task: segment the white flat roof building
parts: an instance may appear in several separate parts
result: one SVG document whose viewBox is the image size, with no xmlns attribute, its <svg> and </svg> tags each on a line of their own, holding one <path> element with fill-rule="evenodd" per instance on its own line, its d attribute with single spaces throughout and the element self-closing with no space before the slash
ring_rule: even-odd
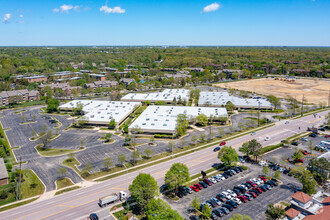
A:
<svg viewBox="0 0 330 220">
<path fill-rule="evenodd" d="M 243 98 L 232 96 L 227 92 L 200 92 L 200 95 L 198 105 L 201 106 L 205 106 L 207 105 L 212 106 L 216 106 L 220 107 L 221 106 L 225 106 L 229 101 L 233 103 L 237 108 L 249 108 L 249 109 L 253 108 L 257 109 L 260 103 L 260 109 L 271 109 L 274 107 L 273 106 L 268 100 L 264 99 L 259 99 Z"/>
<path fill-rule="evenodd" d="M 177 101 L 181 98 L 182 101 L 188 101 L 190 92 L 189 90 L 181 89 L 165 89 L 165 90 L 161 92 L 151 93 L 130 93 L 121 98 L 122 101 L 135 101 L 142 102 L 147 101 L 154 102 L 159 101 L 163 101 L 166 103 L 171 103 L 175 97 Z"/>
<path fill-rule="evenodd" d="M 117 125 L 118 124 L 122 123 L 133 111 L 136 107 L 141 105 L 141 103 L 135 102 L 113 101 L 106 101 L 84 100 L 74 100 L 64 104 L 58 107 L 62 110 L 73 110 L 73 108 L 77 106 L 78 102 L 83 104 L 83 109 L 84 115 L 89 122 L 87 122 L 91 124 L 108 125 L 111 120 L 114 119 Z"/>
<path fill-rule="evenodd" d="M 177 116 L 180 114 L 186 114 L 189 120 L 195 118 L 200 114 L 204 114 L 209 117 L 212 115 L 216 118 L 225 117 L 227 118 L 228 116 L 226 108 L 210 107 L 198 107 L 176 106 L 159 106 L 155 105 L 153 106 L 148 106 L 146 110 L 128 127 L 130 131 L 135 128 L 139 128 L 142 132 L 153 133 L 175 133 L 177 121 Z"/>
</svg>

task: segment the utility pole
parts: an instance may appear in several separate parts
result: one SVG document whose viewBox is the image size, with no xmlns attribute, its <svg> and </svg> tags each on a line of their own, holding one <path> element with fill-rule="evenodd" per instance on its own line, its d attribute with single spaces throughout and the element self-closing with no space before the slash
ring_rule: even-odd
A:
<svg viewBox="0 0 330 220">
<path fill-rule="evenodd" d="M 258 128 L 260 125 L 260 101 L 258 104 Z"/>
<path fill-rule="evenodd" d="M 330 91 L 329 89 L 328 102 L 328 106 L 329 108 L 330 100 Z"/>
<path fill-rule="evenodd" d="M 293 112 L 293 116 L 295 116 L 295 110 L 296 102 L 296 98 L 295 96 L 294 101 Z"/>
<path fill-rule="evenodd" d="M 18 194 L 19 192 L 18 199 L 21 200 L 21 163 L 22 165 L 21 160 L 21 155 L 20 158 L 20 166 L 19 181 L 19 190 Z"/>
<path fill-rule="evenodd" d="M 301 112 L 301 116 L 303 116 L 303 107 L 304 99 L 304 95 L 303 93 L 302 101 Z"/>
</svg>

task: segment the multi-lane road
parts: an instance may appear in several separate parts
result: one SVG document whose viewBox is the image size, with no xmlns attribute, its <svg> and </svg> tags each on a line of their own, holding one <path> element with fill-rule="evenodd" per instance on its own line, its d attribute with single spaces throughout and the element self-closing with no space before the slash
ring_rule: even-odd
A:
<svg viewBox="0 0 330 220">
<path fill-rule="evenodd" d="M 149 173 L 157 180 L 159 185 L 163 184 L 165 174 L 172 164 L 176 162 L 186 163 L 192 175 L 200 172 L 201 170 L 210 168 L 215 163 L 220 162 L 217 158 L 217 153 L 213 153 L 213 147 L 211 147 L 177 158 L 143 169 L 102 182 L 89 187 L 83 188 L 42 201 L 38 201 L 13 209 L 0 213 L 0 219 L 76 219 L 84 216 L 88 216 L 90 213 L 99 211 L 101 208 L 97 205 L 98 198 L 108 194 L 122 190 L 127 190 L 133 179 L 140 173 Z M 299 126 L 301 132 L 306 130 L 307 126 L 316 126 L 324 122 L 324 117 L 329 111 L 319 113 L 316 118 L 312 115 L 294 120 L 289 120 L 290 124 L 285 124 L 285 121 L 279 121 L 274 126 L 258 131 L 252 136 L 250 134 L 236 138 L 227 142 L 227 145 L 233 146 L 236 150 L 240 147 L 242 143 L 254 138 L 258 140 L 264 146 L 278 143 L 281 140 L 299 132 Z M 267 142 L 263 139 L 267 136 L 271 137 Z"/>
</svg>

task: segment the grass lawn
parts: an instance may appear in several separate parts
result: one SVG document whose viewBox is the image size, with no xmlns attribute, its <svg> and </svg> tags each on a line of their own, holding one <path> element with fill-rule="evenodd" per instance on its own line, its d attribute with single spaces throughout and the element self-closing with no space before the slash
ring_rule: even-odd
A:
<svg viewBox="0 0 330 220">
<path fill-rule="evenodd" d="M 72 179 L 66 178 L 62 178 L 57 180 L 56 179 L 57 190 L 61 189 L 65 187 L 67 187 L 75 184 L 70 180 Z"/>
<path fill-rule="evenodd" d="M 72 186 L 74 187 L 67 188 L 63 190 L 58 191 L 54 194 L 57 195 L 67 192 L 77 189 L 82 188 L 78 186 Z"/>
<path fill-rule="evenodd" d="M 11 209 L 17 207 L 27 204 L 34 201 L 38 199 L 39 198 L 36 198 L 22 202 L 14 204 L 1 208 L 0 207 L 0 212 Z"/>
<path fill-rule="evenodd" d="M 57 156 L 66 154 L 73 153 L 81 150 L 64 149 L 52 148 L 43 148 L 42 145 L 38 145 L 35 147 L 37 151 L 38 151 L 40 155 L 47 157 L 53 156 Z"/>
</svg>

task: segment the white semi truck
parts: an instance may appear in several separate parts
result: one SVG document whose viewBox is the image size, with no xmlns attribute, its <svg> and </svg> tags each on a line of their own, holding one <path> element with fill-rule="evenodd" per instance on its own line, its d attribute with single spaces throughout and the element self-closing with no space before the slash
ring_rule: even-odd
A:
<svg viewBox="0 0 330 220">
<path fill-rule="evenodd" d="M 118 192 L 120 193 L 114 193 L 110 195 L 99 198 L 99 203 L 100 207 L 103 207 L 111 203 L 113 203 L 120 200 L 121 201 L 127 199 L 127 193 L 123 191 Z"/>
</svg>

